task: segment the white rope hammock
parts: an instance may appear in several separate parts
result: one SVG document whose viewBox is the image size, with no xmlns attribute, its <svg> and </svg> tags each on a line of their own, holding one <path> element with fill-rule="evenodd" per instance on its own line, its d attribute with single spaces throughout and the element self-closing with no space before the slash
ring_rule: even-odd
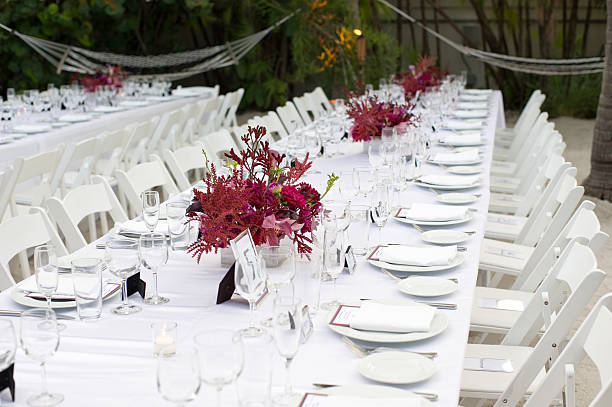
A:
<svg viewBox="0 0 612 407">
<path fill-rule="evenodd" d="M 385 5 L 407 20 L 417 25 L 429 34 L 431 34 L 462 54 L 473 57 L 485 63 L 505 69 L 533 74 L 548 75 L 574 75 L 604 72 L 604 57 L 577 58 L 575 59 L 543 59 L 529 58 L 499 54 L 480 50 L 459 44 L 444 36 L 424 25 L 411 16 L 384 0 L 377 0 L 381 3 Z"/>
<path fill-rule="evenodd" d="M 108 52 L 100 52 L 63 44 L 23 34 L 0 23 L 1 28 L 13 34 L 22 40 L 49 62 L 55 66 L 58 74 L 62 71 L 89 74 L 94 73 L 98 65 L 103 64 L 119 65 L 124 68 L 150 69 L 175 68 L 179 70 L 168 73 L 154 73 L 134 75 L 130 75 L 131 78 L 140 79 L 156 77 L 171 80 L 177 80 L 208 71 L 236 64 L 271 31 L 292 17 L 300 10 L 296 10 L 271 26 L 263 30 L 246 37 L 221 45 L 189 51 L 160 55 L 142 56 L 117 54 Z M 189 67 L 183 67 L 189 64 L 195 64 Z"/>
</svg>

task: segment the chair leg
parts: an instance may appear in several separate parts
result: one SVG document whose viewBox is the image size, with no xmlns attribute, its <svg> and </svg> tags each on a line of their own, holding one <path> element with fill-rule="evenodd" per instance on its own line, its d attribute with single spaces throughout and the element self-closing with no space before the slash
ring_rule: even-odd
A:
<svg viewBox="0 0 612 407">
<path fill-rule="evenodd" d="M 26 252 L 25 250 L 19 253 L 19 261 L 21 270 L 22 278 L 24 279 L 30 276 L 31 274 L 28 257 Z"/>
<path fill-rule="evenodd" d="M 108 222 L 107 215 L 105 212 L 101 212 L 103 213 L 100 213 L 100 221 L 101 225 L 102 233 L 105 234 L 108 232 Z"/>
<path fill-rule="evenodd" d="M 96 240 L 96 230 L 95 213 L 91 213 L 93 214 L 88 215 L 88 219 L 89 231 L 90 242 L 92 242 Z"/>
</svg>

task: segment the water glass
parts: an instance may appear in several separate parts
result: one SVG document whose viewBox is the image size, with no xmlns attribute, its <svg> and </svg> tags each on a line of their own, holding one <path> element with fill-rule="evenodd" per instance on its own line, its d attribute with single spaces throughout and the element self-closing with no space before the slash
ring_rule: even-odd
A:
<svg viewBox="0 0 612 407">
<path fill-rule="evenodd" d="M 384 159 L 383 155 L 381 151 L 382 143 L 371 142 L 368 146 L 368 159 L 371 166 L 375 169 L 381 167 L 384 163 Z"/>
<path fill-rule="evenodd" d="M 59 346 L 59 332 L 55 312 L 50 309 L 45 309 L 37 308 L 22 312 L 20 319 L 20 342 L 25 354 L 36 362 L 40 363 L 42 380 L 41 393 L 30 397 L 27 401 L 30 406 L 37 407 L 53 406 L 62 402 L 64 398 L 61 394 L 47 392 L 47 385 L 46 370 L 45 365 L 49 358 L 54 355 Z"/>
<path fill-rule="evenodd" d="M 160 233 L 149 233 L 147 234 L 141 234 L 139 241 L 139 253 L 142 264 L 147 269 L 151 270 L 153 277 L 153 295 L 142 300 L 147 304 L 154 305 L 163 304 L 169 302 L 169 299 L 158 294 L 158 287 L 157 276 L 159 269 L 168 261 L 168 249 L 165 235 Z"/>
<path fill-rule="evenodd" d="M 383 127 L 381 133 L 381 139 L 383 143 L 392 143 L 393 141 L 393 128 L 391 127 Z"/>
<path fill-rule="evenodd" d="M 180 352 L 168 357 L 159 358 L 157 362 L 157 373 L 156 378 L 158 391 L 163 398 L 168 401 L 174 403 L 178 406 L 183 406 L 195 399 L 201 387 L 201 379 L 200 364 L 197 350 L 193 347 L 182 348 Z"/>
<path fill-rule="evenodd" d="M 152 233 L 154 231 L 157 225 L 159 219 L 160 199 L 159 193 L 156 191 L 149 190 L 143 192 L 141 197 L 142 201 L 143 219 L 146 225 Z"/>
<path fill-rule="evenodd" d="M 244 348 L 244 366 L 241 374 L 237 381 L 237 394 L 240 407 L 265 407 L 270 405 L 271 388 L 273 365 L 273 337 L 266 333 L 260 336 L 242 336 Z"/>
<path fill-rule="evenodd" d="M 80 320 L 94 320 L 100 318 L 102 310 L 102 279 L 101 260 L 97 258 L 81 258 L 71 261 L 71 270 L 78 315 Z"/>
<path fill-rule="evenodd" d="M 105 259 L 110 272 L 117 277 L 121 279 L 122 299 L 122 304 L 112 310 L 115 314 L 126 315 L 141 311 L 141 307 L 128 303 L 127 284 L 127 279 L 139 272 L 140 262 L 138 248 L 139 243 L 132 240 L 116 239 L 112 239 L 106 242 L 105 255 Z"/>
<path fill-rule="evenodd" d="M 34 258 L 35 276 L 38 290 L 46 299 L 48 308 L 51 309 L 51 300 L 53 293 L 57 290 L 59 278 L 57 267 L 55 266 L 57 257 L 55 247 L 50 244 L 46 244 L 35 247 L 34 252 Z"/>
<path fill-rule="evenodd" d="M 263 294 L 266 288 L 266 279 L 260 263 L 249 262 L 244 268 L 241 262 L 236 261 L 234 267 L 234 271 L 235 289 L 238 294 L 249 302 L 250 314 L 250 323 L 248 328 L 241 330 L 242 337 L 251 336 L 261 336 L 265 331 L 261 328 L 255 326 L 254 317 L 256 302 Z"/>
<path fill-rule="evenodd" d="M 157 322 L 151 324 L 153 339 L 153 353 L 156 357 L 160 356 L 165 357 L 175 355 L 177 351 L 177 338 L 178 326 L 177 322 L 167 321 Z"/>
<path fill-rule="evenodd" d="M 237 380 L 243 370 L 244 362 L 244 351 L 242 337 L 238 334 L 230 330 L 213 330 L 197 334 L 193 339 L 198 350 L 202 381 L 210 386 L 214 386 L 217 391 L 217 406 L 221 407 L 221 392 L 225 386 L 230 384 Z"/>
<path fill-rule="evenodd" d="M 355 255 L 365 255 L 369 246 L 369 237 L 372 223 L 369 214 L 369 205 L 363 204 L 350 204 L 350 211 L 351 221 L 348 233 L 349 239 L 349 243 Z"/>
<path fill-rule="evenodd" d="M 285 389 L 283 393 L 273 396 L 274 403 L 280 405 L 297 405 L 296 401 L 301 396 L 293 391 L 291 379 L 291 363 L 295 357 L 299 348 L 303 323 L 302 304 L 300 299 L 292 296 L 279 296 L 274 301 L 273 333 L 275 344 L 278 352 L 285 363 Z"/>
<path fill-rule="evenodd" d="M 372 182 L 372 174 L 369 167 L 354 167 L 352 175 L 353 175 L 353 187 L 357 190 L 360 195 L 365 196 L 369 193 L 371 188 Z"/>
<path fill-rule="evenodd" d="M 297 255 L 296 260 L 296 277 L 295 292 L 299 297 L 303 299 L 304 305 L 307 305 L 311 316 L 315 316 L 319 308 L 320 298 L 320 293 L 321 277 L 323 266 L 323 251 L 317 247 L 313 247 L 311 253 L 302 253 Z"/>
<path fill-rule="evenodd" d="M 384 184 L 380 184 L 375 186 L 372 196 L 370 208 L 370 214 L 372 219 L 378 227 L 378 236 L 376 244 L 380 244 L 382 239 L 382 230 L 391 214 L 390 195 L 390 190 L 392 189 L 392 185 Z"/>
<path fill-rule="evenodd" d="M 267 280 L 267 287 L 276 293 L 284 286 L 292 282 L 295 275 L 295 258 L 293 248 L 286 246 L 269 246 L 260 248 L 259 253 L 262 269 Z"/>
<path fill-rule="evenodd" d="M 333 281 L 333 286 L 334 298 L 330 301 L 322 305 L 322 308 L 326 310 L 331 310 L 336 308 L 339 304 L 337 293 L 336 281 L 344 268 L 345 260 L 345 250 L 344 233 L 332 222 L 330 222 L 325 224 L 324 261 L 325 272 L 330 276 Z"/>
<path fill-rule="evenodd" d="M 170 237 L 170 241 L 171 249 L 175 251 L 182 251 L 186 250 L 190 242 L 190 226 L 185 216 L 187 206 L 183 203 L 179 202 L 171 202 L 166 205 L 166 209 L 168 226 L 168 233 Z"/>
</svg>

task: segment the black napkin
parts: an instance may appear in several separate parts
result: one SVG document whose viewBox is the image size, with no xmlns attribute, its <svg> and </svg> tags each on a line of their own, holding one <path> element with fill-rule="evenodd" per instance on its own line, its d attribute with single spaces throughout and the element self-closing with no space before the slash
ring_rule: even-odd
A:
<svg viewBox="0 0 612 407">
<path fill-rule="evenodd" d="M 0 373 L 0 392 L 9 387 L 13 403 L 15 400 L 15 383 L 13 375 L 14 371 L 14 363 Z"/>
<path fill-rule="evenodd" d="M 221 281 L 219 285 L 216 304 L 220 304 L 231 299 L 233 294 L 235 290 L 235 282 L 234 278 L 235 270 L 235 261 L 229 269 Z"/>
<path fill-rule="evenodd" d="M 128 297 L 137 292 L 138 292 L 144 300 L 146 293 L 146 282 L 140 279 L 140 273 L 137 273 L 127 279 L 127 293 Z"/>
</svg>

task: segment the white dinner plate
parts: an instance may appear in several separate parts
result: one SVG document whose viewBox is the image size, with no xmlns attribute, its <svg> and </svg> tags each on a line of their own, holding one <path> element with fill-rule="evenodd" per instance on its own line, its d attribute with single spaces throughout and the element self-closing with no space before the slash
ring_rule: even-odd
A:
<svg viewBox="0 0 612 407">
<path fill-rule="evenodd" d="M 14 287 L 11 292 L 11 299 L 20 304 L 29 307 L 46 307 L 46 300 L 41 300 L 35 299 L 27 296 L 27 293 L 21 290 L 16 287 Z M 55 309 L 76 308 L 76 301 L 55 301 L 51 300 L 51 308 Z M 114 291 L 110 295 L 102 299 L 105 301 L 114 297 L 120 293 L 121 289 L 119 284 L 119 288 Z"/>
<path fill-rule="evenodd" d="M 46 132 L 51 131 L 52 127 L 50 125 L 37 123 L 38 124 L 23 124 L 14 126 L 12 130 L 17 133 L 21 133 L 32 134 Z"/>
<path fill-rule="evenodd" d="M 426 332 L 421 332 L 399 333 L 358 330 L 345 326 L 332 325 L 330 324 L 337 311 L 336 307 L 329 313 L 327 321 L 329 327 L 335 332 L 353 339 L 377 343 L 406 343 L 430 338 L 438 335 L 444 331 L 448 326 L 448 316 L 437 309 L 433 319 L 430 331 Z M 386 299 L 382 300 L 376 300 L 381 303 L 392 305 L 408 305 L 414 301 L 402 300 L 393 300 Z M 360 305 L 360 301 L 347 301 L 343 305 Z"/>
<path fill-rule="evenodd" d="M 480 186 L 480 182 L 476 182 L 475 184 L 457 185 L 440 185 L 424 183 L 419 181 L 420 180 L 416 180 L 415 179 L 414 184 L 422 187 L 443 190 L 457 190 L 473 188 L 478 187 Z"/>
<path fill-rule="evenodd" d="M 453 166 L 447 167 L 447 171 L 452 174 L 469 175 L 479 174 L 482 172 L 482 168 L 478 167 L 470 166 L 466 166 L 461 165 L 457 166 Z"/>
<path fill-rule="evenodd" d="M 479 198 L 474 195 L 466 193 L 440 193 L 442 194 L 437 194 L 433 197 L 437 200 L 436 201 L 448 204 L 466 204 L 475 202 Z"/>
<path fill-rule="evenodd" d="M 458 285 L 453 281 L 445 278 L 429 276 L 412 276 L 398 281 L 398 287 L 401 292 L 414 296 L 425 297 L 436 297 L 450 294 L 454 292 L 458 289 Z"/>
<path fill-rule="evenodd" d="M 359 373 L 371 380 L 391 384 L 408 384 L 420 382 L 428 379 L 434 375 L 436 371 L 435 363 L 429 358 L 416 353 L 399 351 L 387 351 L 385 352 L 373 353 L 359 360 L 357 369 Z"/>
<path fill-rule="evenodd" d="M 143 100 L 127 100 L 119 103 L 119 106 L 134 108 L 135 107 L 140 107 L 147 106 L 151 103 Z"/>
<path fill-rule="evenodd" d="M 125 109 L 119 106 L 98 106 L 92 111 L 99 113 L 112 113 L 122 111 L 126 110 Z"/>
<path fill-rule="evenodd" d="M 381 399 L 390 398 L 405 398 L 410 399 L 417 398 L 421 400 L 420 407 L 429 407 L 434 405 L 432 402 L 417 395 L 409 391 L 393 387 L 377 385 L 353 384 L 345 385 L 316 390 L 316 393 L 339 396 L 348 396 L 364 398 L 371 398 L 376 399 L 375 405 L 383 405 Z"/>
<path fill-rule="evenodd" d="M 485 138 L 481 138 L 480 140 L 476 142 L 456 141 L 447 142 L 442 139 L 439 142 L 440 145 L 452 147 L 466 147 L 481 146 L 487 143 L 487 139 Z"/>
<path fill-rule="evenodd" d="M 167 96 L 150 96 L 146 97 L 147 102 L 148 101 L 157 102 L 164 102 L 172 100 L 174 100 L 174 98 Z"/>
<path fill-rule="evenodd" d="M 53 265 L 57 267 L 61 271 L 71 270 L 71 262 L 76 259 L 83 258 L 97 258 L 103 260 L 105 256 L 104 251 L 95 251 L 97 252 L 92 252 L 85 254 L 81 254 L 75 255 L 75 253 L 64 256 L 57 257 Z M 102 267 L 105 267 L 104 263 Z"/>
<path fill-rule="evenodd" d="M 470 237 L 467 233 L 459 231 L 454 230 L 442 229 L 434 229 L 421 233 L 420 237 L 424 241 L 430 243 L 444 245 L 448 245 L 461 243 L 467 241 Z"/>
<path fill-rule="evenodd" d="M 465 217 L 461 219 L 457 219 L 442 221 L 425 221 L 403 217 L 398 217 L 394 215 L 394 219 L 400 222 L 404 223 L 420 225 L 429 226 L 442 226 L 453 225 L 463 223 L 470 221 L 473 217 L 472 211 L 467 210 Z M 399 210 L 394 212 L 397 214 Z"/>
<path fill-rule="evenodd" d="M 5 144 L 7 144 L 13 142 L 15 139 L 11 136 L 3 136 L 5 137 L 0 137 L 0 145 Z"/>
<path fill-rule="evenodd" d="M 428 163 L 439 165 L 455 166 L 464 165 L 472 165 L 482 163 L 484 159 L 483 157 L 480 157 L 476 160 L 459 162 L 453 161 L 441 161 L 427 160 Z"/>
<path fill-rule="evenodd" d="M 75 123 L 88 121 L 92 119 L 93 118 L 91 115 L 82 113 L 76 113 L 74 114 L 68 114 L 60 116 L 58 119 L 60 122 Z"/>
<path fill-rule="evenodd" d="M 375 248 L 371 248 L 366 254 L 367 262 L 376 267 L 382 268 L 393 271 L 415 273 L 423 273 L 430 272 L 447 270 L 458 266 L 465 261 L 465 254 L 459 251 L 456 256 L 446 265 L 426 266 L 406 265 L 390 263 L 378 260 L 369 259 L 370 256 Z M 420 246 L 414 245 L 413 247 L 428 247 L 426 246 Z"/>
</svg>

